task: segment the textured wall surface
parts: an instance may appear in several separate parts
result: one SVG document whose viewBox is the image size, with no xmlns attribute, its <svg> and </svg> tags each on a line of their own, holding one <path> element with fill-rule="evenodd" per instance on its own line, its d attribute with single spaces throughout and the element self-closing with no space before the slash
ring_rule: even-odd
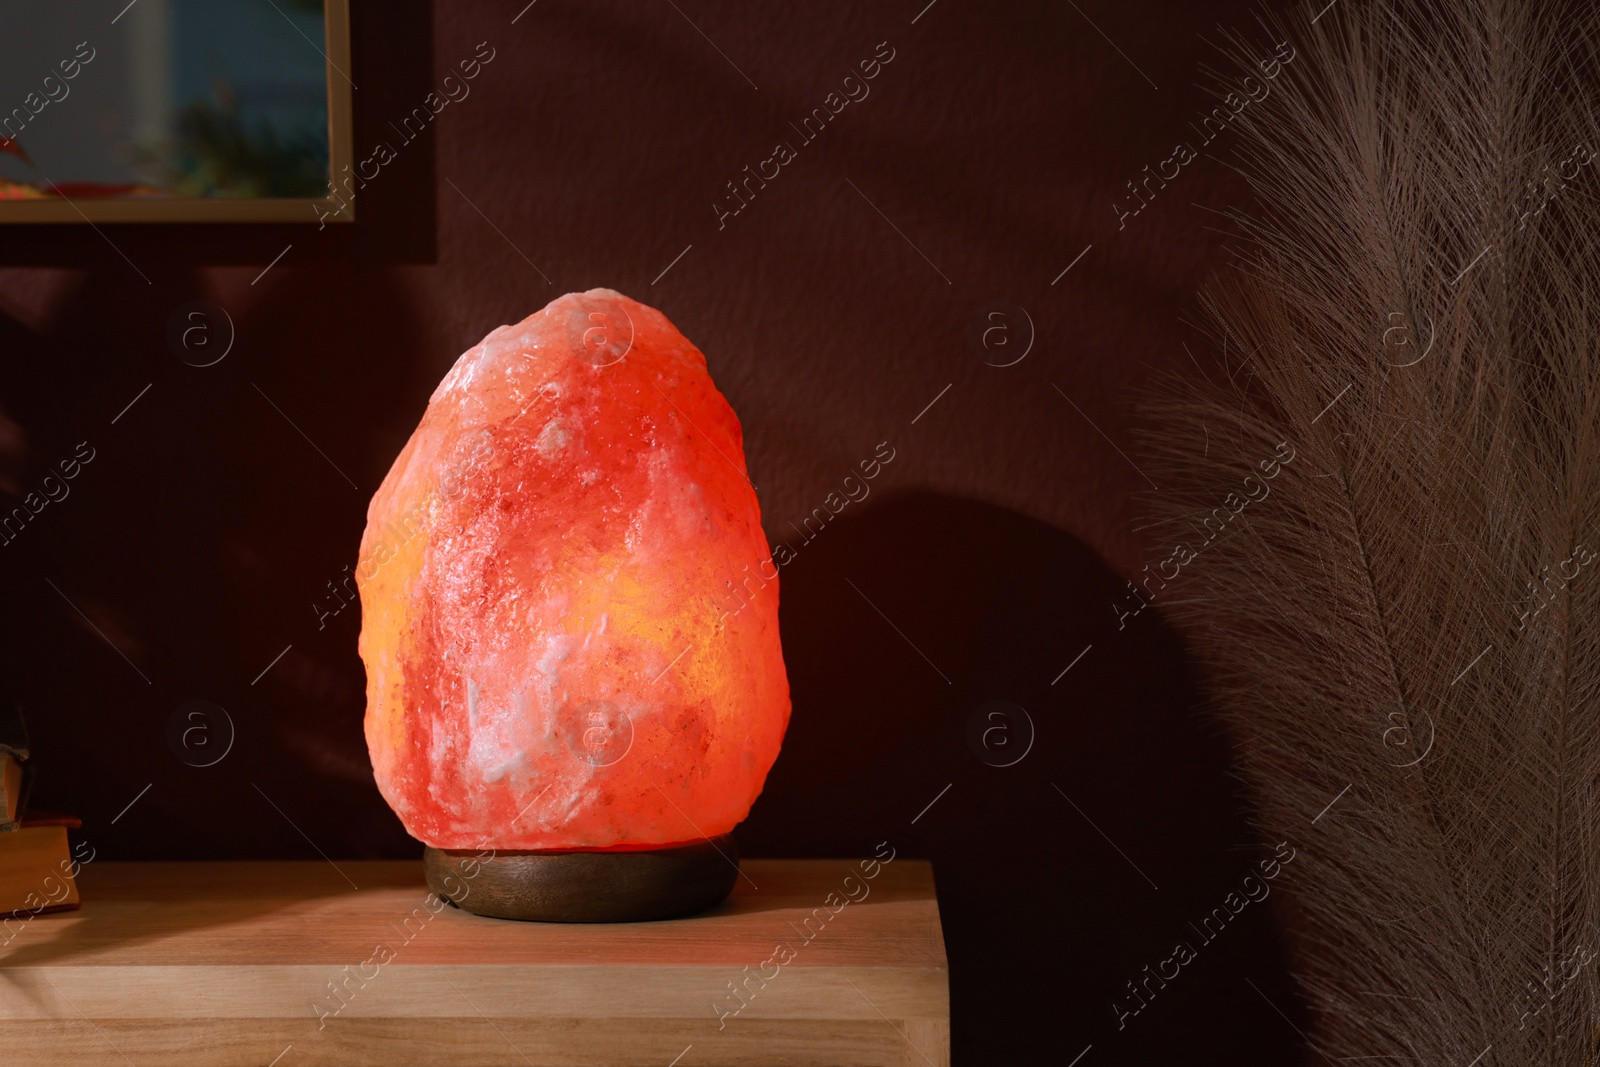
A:
<svg viewBox="0 0 1600 1067">
<path fill-rule="evenodd" d="M 789 743 L 741 837 L 751 854 L 852 855 L 886 839 L 937 864 L 951 949 L 958 1063 L 1066 1061 L 1092 1042 L 1095 1062 L 1292 1062 L 1294 1035 L 1246 977 L 1295 1017 L 1265 905 L 1120 1029 L 1111 1002 L 1247 872 L 1252 853 L 1221 739 L 1193 716 L 1199 696 L 1179 640 L 1150 612 L 1120 628 L 1112 606 L 1125 579 L 1158 554 L 1134 527 L 1150 485 L 1135 466 L 1139 392 L 1157 371 L 1184 368 L 1196 287 L 1226 261 L 1223 210 L 1246 197 L 1226 162 L 1234 131 L 1205 144 L 1192 127 L 1216 102 L 1202 84 L 1223 30 L 1240 30 L 1265 53 L 1276 43 L 1237 2 L 782 3 L 463 0 L 387 5 L 356 3 L 357 158 L 387 138 L 397 151 L 362 193 L 360 226 L 181 229 L 59 227 L 0 235 L 0 489 L 25 495 L 85 441 L 94 458 L 0 552 L 5 618 L 0 670 L 33 719 L 42 804 L 80 813 L 105 857 L 314 856 L 411 855 L 416 851 L 376 792 L 362 739 L 357 607 L 340 608 L 370 496 L 458 353 L 562 293 L 605 285 L 659 308 L 707 354 L 713 376 L 740 416 L 768 533 L 796 552 L 782 573 L 784 638 L 796 705 Z M 225 307 L 238 334 L 226 359 L 206 369 L 185 365 L 167 345 L 168 317 L 193 298 Z M 967 734 L 975 709 L 996 698 L 1028 709 L 1036 746 L 1014 767 L 986 766 Z M 485 45 L 494 57 L 413 143 L 388 129 Z M 183 736 L 190 699 L 225 708 L 236 735 L 225 758 L 205 768 L 227 731 Z M 864 498 L 839 502 L 846 473 L 891 450 Z M 1127 185 L 1150 168 L 1174 177 L 1148 184 L 1142 211 Z M 829 120 L 807 138 L 797 127 L 819 107 Z"/>
</svg>

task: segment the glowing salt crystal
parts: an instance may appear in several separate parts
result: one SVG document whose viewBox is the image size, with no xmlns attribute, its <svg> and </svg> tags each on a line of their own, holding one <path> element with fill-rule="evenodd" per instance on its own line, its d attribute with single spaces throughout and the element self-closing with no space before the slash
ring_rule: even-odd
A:
<svg viewBox="0 0 1600 1067">
<path fill-rule="evenodd" d="M 368 674 L 366 734 L 378 785 L 413 837 L 438 848 L 534 849 L 671 843 L 727 832 L 745 816 L 778 752 L 791 708 L 777 626 L 777 581 L 745 470 L 740 423 L 707 374 L 704 357 L 660 313 L 607 289 L 564 296 L 517 325 L 500 327 L 460 358 L 433 395 L 424 416 L 370 504 L 357 575 L 364 612 L 360 649 Z"/>
</svg>

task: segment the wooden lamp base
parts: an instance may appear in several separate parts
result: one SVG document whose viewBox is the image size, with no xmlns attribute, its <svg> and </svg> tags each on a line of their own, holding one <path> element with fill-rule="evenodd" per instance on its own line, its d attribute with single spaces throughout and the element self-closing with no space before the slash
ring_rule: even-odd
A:
<svg viewBox="0 0 1600 1067">
<path fill-rule="evenodd" d="M 641 922 L 689 916 L 712 908 L 726 900 L 738 876 L 737 855 L 730 835 L 658 849 L 607 851 L 577 850 L 497 851 L 485 859 L 481 851 L 425 848 L 424 867 L 428 888 L 460 909 L 482 916 L 529 921 L 571 923 Z"/>
</svg>

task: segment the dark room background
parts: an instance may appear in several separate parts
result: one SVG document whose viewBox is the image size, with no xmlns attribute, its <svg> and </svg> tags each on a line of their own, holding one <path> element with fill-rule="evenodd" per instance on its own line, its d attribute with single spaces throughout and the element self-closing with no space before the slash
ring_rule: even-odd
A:
<svg viewBox="0 0 1600 1067">
<path fill-rule="evenodd" d="M 1122 1026 L 1112 1005 L 1271 849 L 1252 835 L 1224 736 L 1203 716 L 1204 682 L 1158 609 L 1119 618 L 1128 582 L 1155 556 L 1137 521 L 1157 488 L 1136 466 L 1140 402 L 1152 377 L 1210 355 L 1189 326 L 1201 282 L 1228 263 L 1226 210 L 1245 198 L 1225 132 L 1134 214 L 1132 189 L 1214 103 L 1209 86 L 1225 32 L 1276 45 L 1244 2 L 731 2 L 727 0 L 356 0 L 352 17 L 357 159 L 464 59 L 493 52 L 469 90 L 362 189 L 355 226 L 17 226 L 0 235 L 0 484 L 8 510 L 74 457 L 78 475 L 0 547 L 0 677 L 30 718 L 39 806 L 76 813 L 107 860 L 420 856 L 376 790 L 365 750 L 359 607 L 331 610 L 356 555 L 368 500 L 458 353 L 565 292 L 608 286 L 662 310 L 702 351 L 740 419 L 769 537 L 798 545 L 782 576 L 782 626 L 795 710 L 783 753 L 738 840 L 747 856 L 866 856 L 879 840 L 934 862 L 950 960 L 955 1062 L 1085 1064 L 1300 1063 L 1304 1013 L 1287 978 L 1279 896 L 1252 908 L 1168 988 Z M 778 175 L 739 200 L 728 192 L 866 59 L 879 73 Z M 885 442 L 895 455 L 870 488 L 803 546 L 794 528 Z M 207 367 L 168 327 L 194 300 L 227 312 L 206 321 L 228 353 Z M 197 706 L 229 749 L 205 767 L 173 732 Z M 972 725 L 993 700 L 1007 715 L 1003 756 Z M 127 47 L 107 24 L 96 45 Z"/>
</svg>

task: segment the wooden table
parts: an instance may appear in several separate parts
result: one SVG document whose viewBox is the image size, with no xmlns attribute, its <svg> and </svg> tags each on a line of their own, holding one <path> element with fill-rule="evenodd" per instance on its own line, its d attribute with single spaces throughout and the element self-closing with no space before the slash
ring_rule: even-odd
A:
<svg viewBox="0 0 1600 1067">
<path fill-rule="evenodd" d="M 49 1064 L 210 1065 L 593 1065 L 948 1065 L 948 974 L 931 871 L 925 862 L 895 858 L 866 882 L 856 860 L 748 860 L 731 900 L 708 915 L 670 922 L 604 925 L 551 925 L 484 919 L 441 904 L 426 891 L 420 862 L 90 863 L 80 877 L 84 908 L 0 928 L 0 1057 L 6 1067 Z"/>
</svg>

